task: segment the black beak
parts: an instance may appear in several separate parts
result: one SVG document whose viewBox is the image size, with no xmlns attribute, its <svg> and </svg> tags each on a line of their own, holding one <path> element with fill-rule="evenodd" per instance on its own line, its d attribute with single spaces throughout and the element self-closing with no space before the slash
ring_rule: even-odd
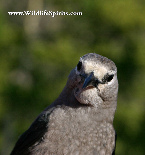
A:
<svg viewBox="0 0 145 155">
<path fill-rule="evenodd" d="M 88 86 L 92 86 L 98 88 L 98 84 L 103 84 L 103 82 L 101 82 L 98 78 L 94 77 L 94 72 L 91 72 L 91 74 L 87 75 L 86 74 L 82 76 L 86 79 L 85 80 L 84 83 L 82 87 L 83 89 L 87 87 Z"/>
<path fill-rule="evenodd" d="M 94 76 L 94 73 L 92 71 L 91 74 L 85 78 L 85 80 L 82 88 L 84 89 L 85 88 L 90 84 L 91 84 Z"/>
</svg>

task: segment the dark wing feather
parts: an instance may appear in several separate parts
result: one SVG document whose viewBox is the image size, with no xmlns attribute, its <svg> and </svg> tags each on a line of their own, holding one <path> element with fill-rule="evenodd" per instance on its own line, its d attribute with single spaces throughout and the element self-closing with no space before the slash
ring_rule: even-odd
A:
<svg viewBox="0 0 145 155">
<path fill-rule="evenodd" d="M 48 110 L 41 113 L 38 117 L 32 124 L 29 129 L 22 134 L 18 140 L 15 146 L 10 155 L 27 155 L 31 154 L 29 149 L 31 147 L 36 143 L 40 143 L 42 139 L 43 135 L 44 135 L 48 128 L 49 120 L 49 116 L 51 112 L 52 112 L 54 108 L 52 108 Z"/>
</svg>

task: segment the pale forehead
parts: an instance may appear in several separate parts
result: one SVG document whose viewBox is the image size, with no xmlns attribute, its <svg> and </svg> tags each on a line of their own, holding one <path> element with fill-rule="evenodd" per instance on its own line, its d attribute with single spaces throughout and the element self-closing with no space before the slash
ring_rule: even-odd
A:
<svg viewBox="0 0 145 155">
<path fill-rule="evenodd" d="M 103 78 L 106 73 L 107 75 L 108 69 L 108 68 L 103 65 L 102 65 L 99 63 L 97 63 L 93 61 L 85 61 L 83 62 L 83 66 L 85 73 L 87 73 L 94 72 L 94 76 L 99 78 Z"/>
</svg>

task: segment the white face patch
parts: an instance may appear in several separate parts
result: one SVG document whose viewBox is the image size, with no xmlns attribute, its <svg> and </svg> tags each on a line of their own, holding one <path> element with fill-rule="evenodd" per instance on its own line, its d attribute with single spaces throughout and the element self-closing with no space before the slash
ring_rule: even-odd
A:
<svg viewBox="0 0 145 155">
<path fill-rule="evenodd" d="M 94 76 L 97 77 L 100 81 L 104 76 L 106 73 L 107 75 L 107 68 L 106 67 L 101 65 L 102 64 L 96 64 L 95 62 L 91 61 L 84 61 L 83 64 L 83 68 L 84 66 L 85 73 L 89 73 L 94 72 Z"/>
</svg>

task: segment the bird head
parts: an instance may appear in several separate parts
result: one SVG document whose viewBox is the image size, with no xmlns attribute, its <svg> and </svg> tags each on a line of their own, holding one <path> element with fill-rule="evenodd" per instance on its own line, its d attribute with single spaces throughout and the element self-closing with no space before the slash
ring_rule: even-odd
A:
<svg viewBox="0 0 145 155">
<path fill-rule="evenodd" d="M 112 105 L 109 105 L 110 101 L 117 101 L 118 87 L 117 73 L 117 69 L 114 63 L 114 62 L 107 58 L 94 53 L 89 53 L 80 58 L 80 59 L 76 67 L 72 72 L 69 77 L 70 82 L 73 86 L 73 92 L 76 99 L 82 104 L 89 105 L 97 107 L 102 106 L 106 107 Z"/>
</svg>

